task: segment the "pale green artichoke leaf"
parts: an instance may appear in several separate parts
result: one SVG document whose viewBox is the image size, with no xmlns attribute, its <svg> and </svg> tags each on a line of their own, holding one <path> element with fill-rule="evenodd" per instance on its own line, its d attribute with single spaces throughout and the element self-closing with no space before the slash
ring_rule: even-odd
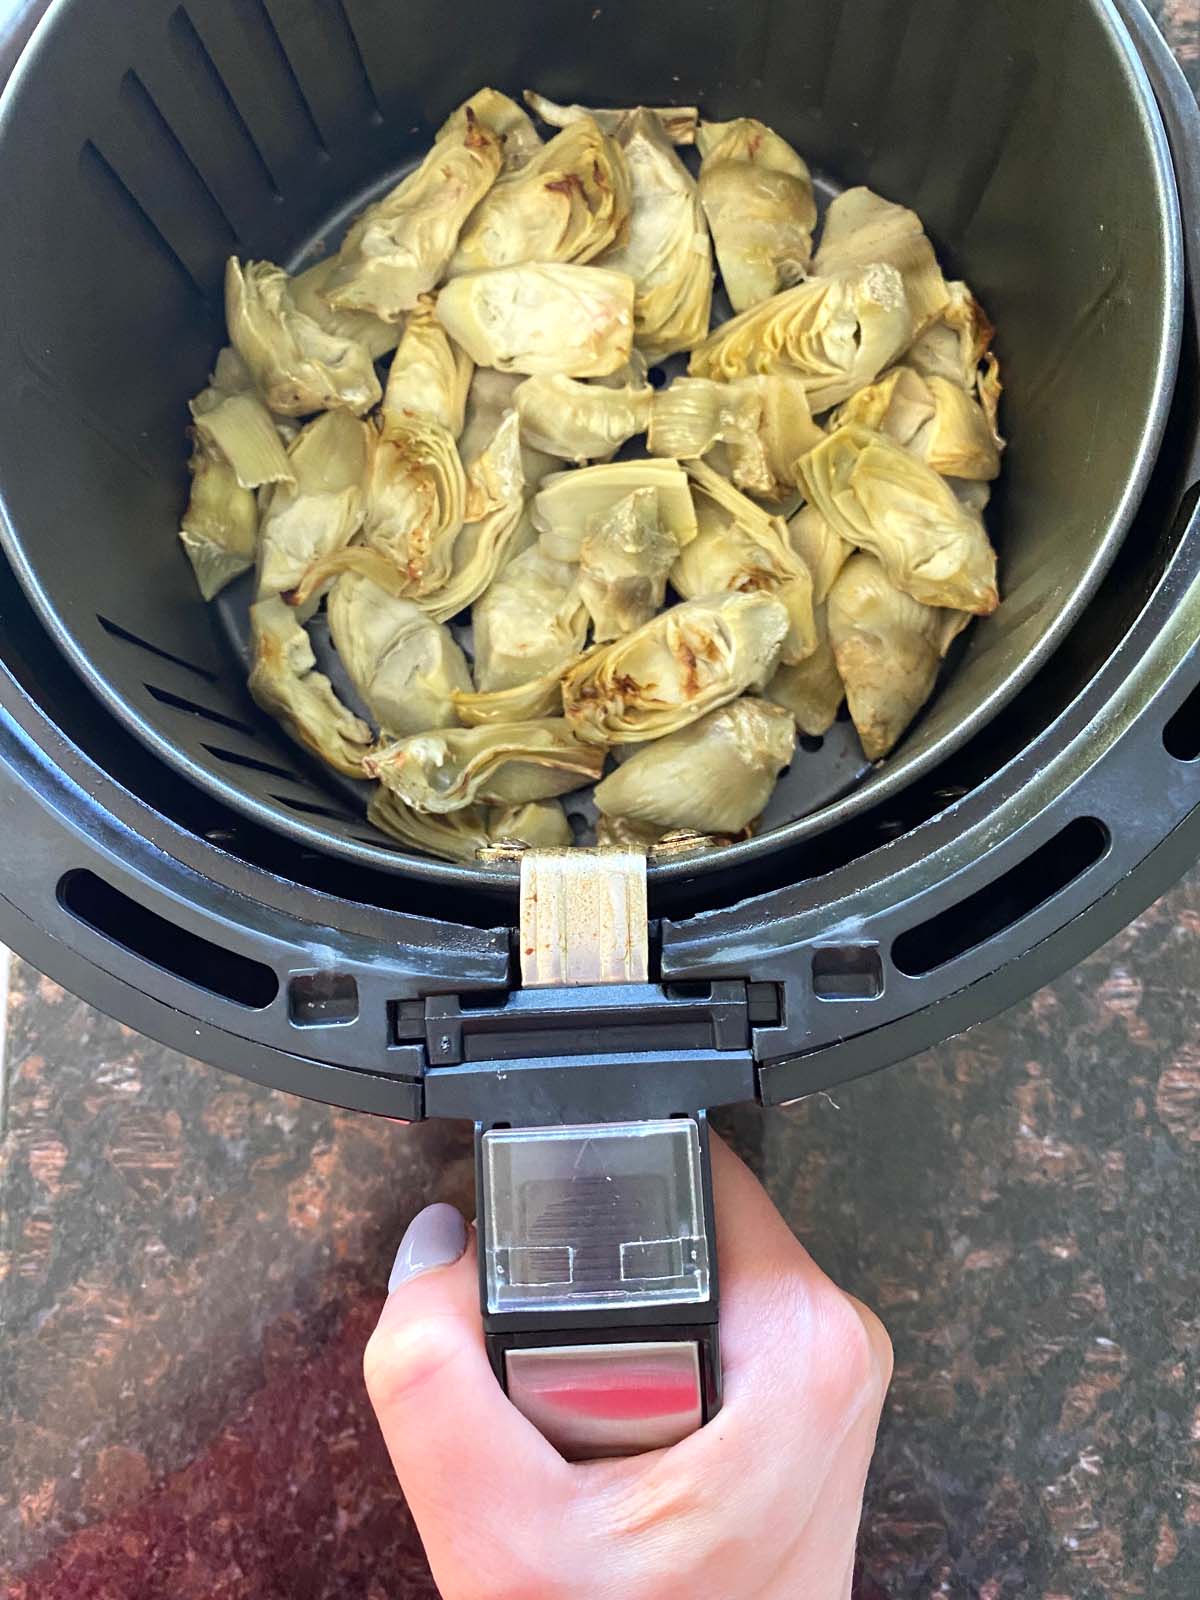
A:
<svg viewBox="0 0 1200 1600">
<path fill-rule="evenodd" d="M 472 688 L 465 655 L 448 630 L 410 601 L 396 598 L 364 576 L 349 571 L 338 578 L 328 598 L 328 619 L 332 641 L 347 672 L 380 730 L 391 739 L 457 724 L 454 696 Z"/>
<path fill-rule="evenodd" d="M 451 277 L 473 271 L 534 262 L 588 262 L 627 234 L 631 201 L 629 174 L 621 147 L 589 118 L 573 123 L 543 147 L 519 170 L 501 178 L 481 201 L 464 226 L 448 270 Z"/>
<path fill-rule="evenodd" d="M 605 816 L 618 817 L 646 829 L 664 832 L 682 828 L 704 834 L 734 834 L 749 826 L 765 809 L 779 776 L 792 760 L 796 739 L 794 720 L 785 710 L 759 699 L 743 698 L 712 711 L 694 723 L 650 744 L 644 745 L 597 786 L 594 797 L 597 808 Z"/>
<path fill-rule="evenodd" d="M 516 407 L 516 393 L 526 380 L 520 374 L 499 372 L 489 368 L 476 367 L 468 390 L 464 425 L 459 438 L 459 452 L 464 462 L 472 462 L 483 452 L 493 439 L 505 414 Z M 549 473 L 561 470 L 560 459 L 536 448 L 522 435 L 521 446 L 522 464 L 527 490 L 531 493 Z"/>
<path fill-rule="evenodd" d="M 828 602 L 828 628 L 837 667 L 865 754 L 872 761 L 881 760 L 891 752 L 933 691 L 944 650 L 965 621 L 962 616 L 922 604 L 895 586 L 879 560 L 861 551 L 851 558 L 833 585 Z"/>
<path fill-rule="evenodd" d="M 806 387 L 800 378 L 780 374 L 721 382 L 705 378 L 681 377 L 653 396 L 648 433 L 650 454 L 688 460 L 710 456 L 718 445 L 727 446 L 730 475 L 738 488 L 766 499 L 778 500 L 795 485 L 795 461 L 818 444 L 824 433 L 812 418 Z"/>
<path fill-rule="evenodd" d="M 466 274 L 449 281 L 438 295 L 437 314 L 444 327 L 478 365 L 529 375 L 604 376 L 629 360 L 634 328 L 634 283 L 626 274 L 598 266 L 567 263 L 528 263 Z"/>
<path fill-rule="evenodd" d="M 949 300 L 940 317 L 916 340 L 905 362 L 930 380 L 937 378 L 956 385 L 978 399 L 988 423 L 997 452 L 1003 452 L 1006 443 L 999 429 L 998 413 L 1003 391 L 999 363 L 991 348 L 994 330 L 986 314 L 965 283 L 953 282 L 948 285 Z"/>
<path fill-rule="evenodd" d="M 453 544 L 449 573 L 443 585 L 416 596 L 423 609 L 442 623 L 462 612 L 482 595 L 525 537 L 525 492 L 518 418 L 515 409 L 505 414 L 490 446 L 471 464 L 468 474 L 467 519 Z"/>
<path fill-rule="evenodd" d="M 760 507 L 703 462 L 689 462 L 686 469 L 692 482 L 699 530 L 698 537 L 681 552 L 670 574 L 673 587 L 686 598 L 697 598 L 726 591 L 772 594 L 788 611 L 789 627 L 780 658 L 787 664 L 805 659 L 816 646 L 813 610 L 813 578 L 805 562 L 792 547 L 786 524 Z"/>
<path fill-rule="evenodd" d="M 880 375 L 910 344 L 915 325 L 902 278 L 893 266 L 873 263 L 846 276 L 812 278 L 753 307 L 720 326 L 693 350 L 688 371 L 695 376 L 727 381 L 756 375 L 789 374 L 802 379 L 813 414 L 818 414 L 843 401 Z"/>
<path fill-rule="evenodd" d="M 362 762 L 373 742 L 372 730 L 339 701 L 327 677 L 315 670 L 315 657 L 308 635 L 292 610 L 276 594 L 256 602 L 250 609 L 252 665 L 248 688 L 258 705 L 280 722 L 288 734 L 342 774 L 363 777 Z"/>
<path fill-rule="evenodd" d="M 839 429 L 799 463 L 799 473 L 810 502 L 844 539 L 879 558 L 894 585 L 924 604 L 988 615 L 997 608 L 996 559 L 980 515 L 961 502 L 946 481 L 887 437 L 851 423 Z"/>
<path fill-rule="evenodd" d="M 522 442 L 550 455 L 580 464 L 610 457 L 627 440 L 647 430 L 655 391 L 650 385 L 617 388 L 597 383 L 587 383 L 559 375 L 526 378 L 515 391 L 514 400 L 520 416 Z"/>
<path fill-rule="evenodd" d="M 256 395 L 244 391 L 215 398 L 217 391 L 209 388 L 190 404 L 195 435 L 207 452 L 223 459 L 232 467 L 242 489 L 253 490 L 265 484 L 280 483 L 295 484 L 291 464 L 271 413 Z"/>
<path fill-rule="evenodd" d="M 442 125 L 435 137 L 437 142 L 453 136 L 464 137 L 469 130 L 471 116 L 501 140 L 503 149 L 502 172 L 506 174 L 520 170 L 542 149 L 542 142 L 527 112 L 506 94 L 486 86 L 460 105 Z"/>
<path fill-rule="evenodd" d="M 788 612 L 778 599 L 766 594 L 733 592 L 685 602 L 666 610 L 633 633 L 602 647 L 563 675 L 563 700 L 567 717 L 582 739 L 599 746 L 645 742 L 686 727 L 713 709 L 765 684 L 775 671 L 790 624 Z"/>
<path fill-rule="evenodd" d="M 817 645 L 813 653 L 800 663 L 780 666 L 764 691 L 765 697 L 790 712 L 799 731 L 806 736 L 823 737 L 833 725 L 846 696 L 829 633 L 828 606 L 823 603 L 815 607 Z"/>
<path fill-rule="evenodd" d="M 578 105 L 560 105 L 533 91 L 525 90 L 524 95 L 525 102 L 541 120 L 551 126 L 562 128 L 585 119 L 593 120 L 608 133 L 615 133 L 632 116 L 635 108 L 651 116 L 659 123 L 666 138 L 675 145 L 687 146 L 696 143 L 700 112 L 697 107 L 612 108 L 588 108 Z"/>
<path fill-rule="evenodd" d="M 468 356 L 451 340 L 437 319 L 432 297 L 421 297 L 407 317 L 389 372 L 381 409 L 386 430 L 402 427 L 406 419 L 415 415 L 427 417 L 443 426 L 455 440 L 463 431 L 467 398 L 475 367 Z"/>
<path fill-rule="evenodd" d="M 677 461 L 641 459 L 559 472 L 546 478 L 532 503 L 531 515 L 545 553 L 555 560 L 578 562 L 587 531 L 635 491 L 644 488 L 656 491 L 659 524 L 672 535 L 681 550 L 696 537 L 696 517 L 686 474 Z"/>
<path fill-rule="evenodd" d="M 980 402 L 958 383 L 936 375 L 924 376 L 909 366 L 900 366 L 854 396 L 833 415 L 832 427 L 855 422 L 887 436 L 942 476 L 990 482 L 1000 474 L 1000 454 L 991 424 Z"/>
<path fill-rule="evenodd" d="M 422 811 L 445 814 L 476 803 L 509 805 L 553 798 L 597 780 L 603 767 L 604 749 L 579 740 L 566 720 L 559 718 L 505 725 L 443 730 L 421 734 L 374 750 L 364 763 L 368 776 L 376 777 L 408 804 Z"/>
<path fill-rule="evenodd" d="M 572 830 L 562 804 L 556 799 L 490 808 L 487 815 L 487 828 L 491 843 L 518 844 L 533 848 L 558 849 L 570 847 L 573 842 Z"/>
<path fill-rule="evenodd" d="M 329 303 L 327 292 L 339 265 L 337 255 L 325 258 L 292 278 L 291 289 L 297 308 L 320 325 L 330 335 L 356 342 L 365 348 L 373 361 L 377 361 L 396 347 L 400 331 L 398 323 L 385 321 L 369 312 L 336 308 Z"/>
<path fill-rule="evenodd" d="M 950 293 L 920 219 L 913 211 L 888 201 L 864 186 L 845 191 L 832 202 L 825 219 L 820 246 L 813 263 L 814 274 L 825 277 L 857 272 L 872 264 L 886 263 L 900 272 L 917 334 L 942 315 L 949 302 Z"/>
<path fill-rule="evenodd" d="M 680 553 L 680 544 L 671 530 L 660 521 L 658 494 L 654 489 L 640 487 L 593 520 L 580 545 L 579 593 L 592 619 L 594 640 L 602 643 L 621 637 L 648 622 L 663 606 L 668 575 Z"/>
<path fill-rule="evenodd" d="M 445 814 L 435 814 L 418 810 L 408 805 L 383 784 L 378 784 L 367 807 L 367 820 L 383 832 L 407 847 L 421 853 L 456 862 L 474 864 L 478 852 L 491 842 L 484 809 L 478 806 L 470 806 Z"/>
<path fill-rule="evenodd" d="M 231 580 L 254 566 L 259 518 L 255 496 L 238 482 L 236 473 L 226 460 L 199 450 L 194 453 L 189 468 L 191 475 L 190 497 L 181 521 L 179 538 L 192 565 L 203 599 L 212 600 Z"/>
<path fill-rule="evenodd" d="M 817 215 L 810 172 L 801 158 L 778 134 L 753 118 L 743 118 L 729 123 L 702 123 L 697 141 L 703 158 L 698 182 L 700 201 L 711 230 L 724 285 L 735 312 L 740 312 L 805 279 L 812 257 L 812 237 Z"/>
<path fill-rule="evenodd" d="M 788 539 L 793 549 L 804 561 L 812 576 L 814 606 L 824 605 L 833 582 L 855 548 L 836 531 L 814 506 L 804 505 L 787 520 Z"/>
<path fill-rule="evenodd" d="M 464 222 L 498 177 L 503 158 L 502 141 L 467 109 L 461 126 L 434 144 L 421 165 L 383 198 L 367 208 L 349 228 L 325 294 L 336 309 L 364 311 L 394 323 L 444 277 Z"/>
<path fill-rule="evenodd" d="M 457 720 L 464 726 L 493 726 L 561 717 L 563 713 L 561 678 L 563 669 L 560 663 L 534 679 L 498 690 L 456 693 L 454 701 Z"/>
<path fill-rule="evenodd" d="M 578 590 L 578 566 L 551 560 L 535 545 L 506 564 L 473 608 L 475 674 L 481 693 L 516 690 L 549 674 L 556 680 L 562 669 L 582 652 L 587 636 L 589 617 Z"/>
<path fill-rule="evenodd" d="M 298 590 L 312 566 L 346 546 L 362 526 L 365 512 L 364 484 L 368 458 L 370 427 L 344 411 L 330 411 L 314 419 L 299 434 L 287 452 L 295 484 L 276 484 L 262 513 L 259 530 L 257 596 L 261 599 Z"/>
<path fill-rule="evenodd" d="M 615 137 L 625 153 L 632 190 L 628 235 L 605 254 L 603 264 L 611 270 L 628 275 L 636 284 L 634 342 L 649 363 L 657 362 L 675 352 L 692 348 L 707 332 L 711 309 L 713 274 L 711 243 L 695 182 L 665 136 L 660 121 L 647 111 L 635 111 L 620 124 Z"/>
<path fill-rule="evenodd" d="M 343 409 L 361 416 L 379 401 L 382 394 L 369 349 L 357 339 L 330 332 L 298 308 L 288 274 L 269 262 L 247 262 L 244 268 L 236 257 L 230 257 L 226 268 L 225 303 L 229 337 L 270 410 L 286 416 L 306 415 L 323 410 Z"/>
</svg>

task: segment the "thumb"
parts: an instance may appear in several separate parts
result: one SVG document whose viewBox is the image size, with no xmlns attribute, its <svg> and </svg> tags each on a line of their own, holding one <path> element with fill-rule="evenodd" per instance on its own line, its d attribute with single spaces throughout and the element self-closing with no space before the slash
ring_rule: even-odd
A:
<svg viewBox="0 0 1200 1600">
<path fill-rule="evenodd" d="M 401 1243 L 387 1301 L 363 1358 L 366 1385 L 392 1461 L 435 1573 L 477 1561 L 481 1539 L 506 1547 L 519 1526 L 533 1532 L 545 1523 L 547 1506 L 565 1493 L 566 1464 L 535 1428 L 507 1401 L 487 1358 L 479 1309 L 476 1242 L 457 1211 L 447 1205 L 434 1205 L 416 1216 Z"/>
</svg>

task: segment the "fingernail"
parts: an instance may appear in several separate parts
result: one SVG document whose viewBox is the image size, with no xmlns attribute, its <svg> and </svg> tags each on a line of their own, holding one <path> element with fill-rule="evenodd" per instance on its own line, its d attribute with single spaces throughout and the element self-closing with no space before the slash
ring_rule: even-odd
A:
<svg viewBox="0 0 1200 1600">
<path fill-rule="evenodd" d="M 388 1293 L 392 1292 L 401 1285 L 425 1272 L 451 1264 L 460 1258 L 466 1247 L 467 1231 L 464 1219 L 455 1207 L 445 1203 L 436 1203 L 422 1210 L 410 1223 L 403 1236 L 388 1281 Z"/>
</svg>

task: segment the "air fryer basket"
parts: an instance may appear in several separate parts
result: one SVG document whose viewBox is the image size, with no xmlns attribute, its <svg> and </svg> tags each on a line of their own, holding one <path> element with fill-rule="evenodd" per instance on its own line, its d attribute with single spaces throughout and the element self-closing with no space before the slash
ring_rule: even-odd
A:
<svg viewBox="0 0 1200 1600">
<path fill-rule="evenodd" d="M 0 886 L 0 936 L 84 996 L 155 1036 L 271 1084 L 393 1116 L 474 1111 L 468 1038 L 514 1006 L 511 869 L 446 867 L 387 849 L 254 710 L 215 615 L 200 604 L 173 535 L 184 491 L 184 401 L 202 382 L 222 332 L 218 284 L 228 250 L 292 261 L 351 204 L 409 161 L 449 106 L 484 81 L 580 100 L 698 101 L 714 117 L 755 111 L 795 141 L 830 184 L 865 181 L 922 212 L 950 268 L 969 278 L 1000 327 L 1011 451 L 994 523 L 1007 599 L 999 617 L 973 631 L 960 669 L 892 763 L 849 794 L 744 846 L 651 869 L 653 980 L 636 999 L 642 1086 L 681 1082 L 689 1067 L 678 1041 L 708 1029 L 728 1069 L 705 1103 L 752 1094 L 777 1103 L 880 1065 L 987 1014 L 1047 979 L 1138 910 L 1194 857 L 1200 830 L 1200 463 L 1194 282 L 1185 289 L 1183 240 L 1200 226 L 1196 105 L 1137 1 L 790 0 L 769 6 L 611 5 L 510 3 L 457 9 L 453 38 L 428 0 L 397 8 L 380 0 L 57 0 L 0 106 L 0 339 L 7 381 L 0 388 L 0 794 L 10 842 Z M 560 1054 L 586 1048 L 593 1032 L 545 1015 Z"/>
<path fill-rule="evenodd" d="M 448 47 L 436 7 L 358 0 L 291 3 L 141 0 L 121 6 L 121 27 L 99 0 L 60 0 L 19 84 L 0 163 L 7 215 L 31 219 L 11 240 L 7 312 L 20 345 L 20 379 L 0 441 L 0 474 L 10 558 L 47 626 L 89 684 L 133 731 L 193 780 L 264 822 L 372 864 L 456 882 L 479 875 L 399 853 L 250 703 L 243 664 L 197 599 L 191 572 L 173 538 L 185 493 L 185 400 L 202 385 L 221 335 L 221 268 L 229 252 L 293 261 L 423 148 L 446 111 L 485 80 L 584 102 L 695 100 L 714 118 L 752 112 L 774 124 L 835 183 L 866 182 L 921 211 L 951 271 L 967 276 L 996 322 L 1009 385 L 1004 424 L 1014 440 L 994 518 L 1006 604 L 978 628 L 932 709 L 879 777 L 854 788 L 863 767 L 851 729 L 841 723 L 820 752 L 801 752 L 767 820 L 805 837 L 903 787 L 978 729 L 1044 661 L 1085 607 L 1127 528 L 1161 436 L 1179 353 L 1178 214 L 1150 91 L 1104 2 L 1012 0 L 1001 6 L 830 0 L 787 7 L 607 4 L 558 6 L 550 29 L 538 4 L 467 4 Z M 742 854 L 775 846 L 777 826 Z M 1103 127 L 1106 161 L 1095 160 L 1095 129 Z"/>
</svg>

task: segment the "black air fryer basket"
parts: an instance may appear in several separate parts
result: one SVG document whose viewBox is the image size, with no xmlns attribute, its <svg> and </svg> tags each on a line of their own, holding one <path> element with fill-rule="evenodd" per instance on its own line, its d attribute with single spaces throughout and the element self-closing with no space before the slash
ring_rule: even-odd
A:
<svg viewBox="0 0 1200 1600">
<path fill-rule="evenodd" d="M 786 0 L 782 3 L 466 0 L 452 12 L 425 0 L 56 0 L 0 106 L 0 304 L 4 381 L 0 388 L 0 784 L 6 827 L 0 937 L 79 994 L 154 1036 L 267 1084 L 389 1116 L 464 1115 L 484 1124 L 664 1117 L 753 1096 L 776 1105 L 875 1069 L 995 1012 L 1075 962 L 1162 891 L 1200 850 L 1200 447 L 1194 242 L 1200 235 L 1200 137 L 1188 88 L 1137 0 Z M 649 866 L 650 981 L 598 992 L 520 987 L 516 865 L 448 866 L 398 851 L 251 704 L 227 608 L 204 608 L 174 536 L 185 495 L 185 411 L 222 339 L 221 268 L 230 252 L 298 265 L 424 149 L 445 113 L 483 83 L 589 104 L 698 103 L 710 118 L 759 115 L 807 156 L 826 190 L 862 182 L 920 212 L 950 273 L 967 278 L 998 326 L 1010 452 L 991 516 L 1005 605 L 971 632 L 959 667 L 889 764 L 861 772 L 845 725 L 797 760 L 759 838 L 731 848 Z"/>
</svg>

